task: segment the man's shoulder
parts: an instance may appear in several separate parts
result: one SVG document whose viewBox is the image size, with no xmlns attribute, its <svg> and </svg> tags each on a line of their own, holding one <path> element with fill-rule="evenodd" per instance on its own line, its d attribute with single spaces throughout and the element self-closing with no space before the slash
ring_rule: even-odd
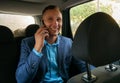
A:
<svg viewBox="0 0 120 83">
<path fill-rule="evenodd" d="M 32 35 L 31 37 L 27 37 L 22 40 L 24 41 L 30 41 L 34 40 L 34 37 Z"/>
<path fill-rule="evenodd" d="M 71 44 L 72 43 L 72 39 L 67 37 L 63 36 L 60 35 L 59 37 L 59 41 L 62 43 L 67 44 Z"/>
<path fill-rule="evenodd" d="M 35 39 L 34 38 L 32 35 L 31 37 L 27 37 L 22 40 L 22 42 L 25 42 L 29 44 L 34 44 Z"/>
<path fill-rule="evenodd" d="M 72 39 L 64 36 L 59 35 L 59 39 L 61 40 L 65 40 L 72 41 Z"/>
</svg>

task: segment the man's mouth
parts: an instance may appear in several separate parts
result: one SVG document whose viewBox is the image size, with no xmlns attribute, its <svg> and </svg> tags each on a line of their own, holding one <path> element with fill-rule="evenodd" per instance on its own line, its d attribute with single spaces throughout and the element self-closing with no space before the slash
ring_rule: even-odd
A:
<svg viewBox="0 0 120 83">
<path fill-rule="evenodd" d="M 50 27 L 49 29 L 52 31 L 57 31 L 58 29 L 59 28 Z"/>
</svg>

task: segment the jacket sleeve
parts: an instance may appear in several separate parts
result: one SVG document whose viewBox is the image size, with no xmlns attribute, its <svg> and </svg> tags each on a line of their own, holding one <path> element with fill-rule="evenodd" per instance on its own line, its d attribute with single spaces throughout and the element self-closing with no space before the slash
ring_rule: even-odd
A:
<svg viewBox="0 0 120 83">
<path fill-rule="evenodd" d="M 17 83 L 30 83 L 35 75 L 35 74 L 37 71 L 38 67 L 41 57 L 37 56 L 35 52 L 33 50 L 31 51 L 27 43 L 27 41 L 23 40 L 21 44 L 21 51 L 20 58 L 16 72 L 16 77 Z"/>
</svg>

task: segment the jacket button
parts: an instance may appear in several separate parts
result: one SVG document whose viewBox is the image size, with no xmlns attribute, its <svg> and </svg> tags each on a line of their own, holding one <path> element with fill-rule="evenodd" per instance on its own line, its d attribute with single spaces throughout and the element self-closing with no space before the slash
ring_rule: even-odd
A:
<svg viewBox="0 0 120 83">
<path fill-rule="evenodd" d="M 32 64 L 32 69 L 34 69 L 35 63 Z"/>
</svg>

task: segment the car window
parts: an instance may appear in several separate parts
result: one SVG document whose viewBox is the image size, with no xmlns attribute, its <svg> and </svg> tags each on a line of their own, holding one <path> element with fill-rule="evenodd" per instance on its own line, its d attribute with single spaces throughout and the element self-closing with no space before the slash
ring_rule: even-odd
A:
<svg viewBox="0 0 120 83">
<path fill-rule="evenodd" d="M 34 24 L 35 22 L 34 17 L 30 16 L 14 15 L 8 14 L 0 14 L 0 25 L 4 25 L 10 28 L 13 32 L 17 32 L 18 34 L 18 30 L 19 31 L 23 32 L 21 31 L 23 30 L 30 24 Z"/>
<path fill-rule="evenodd" d="M 112 16 L 120 26 L 120 11 L 119 13 L 120 9 L 120 0 L 94 0 L 90 2 L 89 2 L 79 5 L 76 6 L 71 8 L 70 11 L 70 18 L 72 33 L 74 37 L 74 33 L 75 34 L 77 28 L 82 21 L 90 15 L 96 12 L 100 12 L 98 11 L 103 12 L 104 12 Z"/>
</svg>

